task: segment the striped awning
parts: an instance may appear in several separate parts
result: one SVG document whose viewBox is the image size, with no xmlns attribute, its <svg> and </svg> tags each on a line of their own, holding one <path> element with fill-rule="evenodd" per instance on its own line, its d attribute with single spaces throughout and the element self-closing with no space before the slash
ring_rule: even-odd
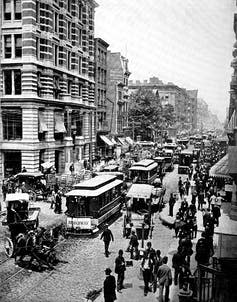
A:
<svg viewBox="0 0 237 302">
<path fill-rule="evenodd" d="M 222 158 L 213 166 L 211 168 L 209 172 L 209 175 L 213 177 L 226 178 L 231 178 L 229 174 L 229 163 L 228 154 L 227 154 Z"/>
</svg>

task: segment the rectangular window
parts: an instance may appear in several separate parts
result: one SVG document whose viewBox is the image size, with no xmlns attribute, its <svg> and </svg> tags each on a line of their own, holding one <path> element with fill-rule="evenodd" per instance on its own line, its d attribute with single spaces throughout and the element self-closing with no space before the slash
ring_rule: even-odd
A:
<svg viewBox="0 0 237 302">
<path fill-rule="evenodd" d="M 71 22 L 68 22 L 67 31 L 67 36 L 68 40 L 71 40 Z"/>
<path fill-rule="evenodd" d="M 15 20 L 21 20 L 21 0 L 14 0 L 14 8 L 15 16 Z"/>
<path fill-rule="evenodd" d="M 4 20 L 11 20 L 11 0 L 4 0 Z"/>
<path fill-rule="evenodd" d="M 82 6 L 80 3 L 78 6 L 78 16 L 79 20 L 82 20 Z"/>
<path fill-rule="evenodd" d="M 40 38 L 36 37 L 36 56 L 37 60 L 39 60 L 40 48 L 39 39 Z"/>
<path fill-rule="evenodd" d="M 71 52 L 69 51 L 67 51 L 67 69 L 70 70 L 71 68 Z"/>
<path fill-rule="evenodd" d="M 20 95 L 22 90 L 21 87 L 22 86 L 21 83 L 21 71 L 19 70 L 15 70 L 14 73 L 14 83 L 15 93 L 16 95 Z"/>
<path fill-rule="evenodd" d="M 81 98 L 82 96 L 82 84 L 79 83 L 78 86 L 78 94 Z"/>
<path fill-rule="evenodd" d="M 57 33 L 58 33 L 58 13 L 55 12 L 54 15 L 54 32 Z"/>
<path fill-rule="evenodd" d="M 12 93 L 12 71 L 10 70 L 4 70 L 4 85 L 5 89 L 4 91 L 6 95 L 11 95 Z"/>
<path fill-rule="evenodd" d="M 78 60 L 78 71 L 80 75 L 82 71 L 82 59 L 79 55 Z"/>
<path fill-rule="evenodd" d="M 54 66 L 58 66 L 58 53 L 59 49 L 58 45 L 54 44 L 53 45 L 54 59 Z"/>
<path fill-rule="evenodd" d="M 54 99 L 58 99 L 60 98 L 60 94 L 61 90 L 60 87 L 59 78 L 58 76 L 54 76 L 53 79 L 53 89 Z"/>
<path fill-rule="evenodd" d="M 19 70 L 4 70 L 4 91 L 6 95 L 10 95 L 14 94 L 19 95 L 21 94 L 21 71 Z M 13 89 L 14 87 L 14 91 Z"/>
<path fill-rule="evenodd" d="M 11 58 L 12 54 L 12 46 L 11 39 L 11 35 L 5 35 L 4 38 L 4 46 L 5 58 Z"/>
<path fill-rule="evenodd" d="M 39 1 L 36 1 L 36 23 L 40 22 L 39 21 L 40 13 L 40 6 Z"/>
<path fill-rule="evenodd" d="M 37 72 L 37 94 L 40 98 L 41 96 L 42 85 L 41 82 L 41 73 L 39 72 Z"/>
<path fill-rule="evenodd" d="M 68 12 L 71 12 L 71 0 L 68 0 L 67 2 L 67 6 Z"/>
<path fill-rule="evenodd" d="M 82 31 L 80 28 L 78 31 L 78 41 L 80 47 L 82 44 Z"/>
<path fill-rule="evenodd" d="M 73 81 L 69 80 L 67 82 L 67 92 L 70 96 L 71 94 L 72 82 Z"/>
<path fill-rule="evenodd" d="M 17 108 L 11 108 L 7 109 L 2 109 L 2 115 L 3 133 L 3 137 L 5 140 L 9 140 L 22 139 L 22 110 Z"/>
<path fill-rule="evenodd" d="M 15 35 L 15 56 L 16 58 L 21 57 L 22 57 L 22 35 Z"/>
</svg>

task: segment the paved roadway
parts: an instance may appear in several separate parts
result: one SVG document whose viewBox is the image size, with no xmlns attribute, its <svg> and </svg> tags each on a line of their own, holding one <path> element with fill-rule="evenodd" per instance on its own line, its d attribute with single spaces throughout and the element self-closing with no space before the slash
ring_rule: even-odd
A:
<svg viewBox="0 0 237 302">
<path fill-rule="evenodd" d="M 116 240 L 111 245 L 111 254 L 109 258 L 104 257 L 103 243 L 99 237 L 93 238 L 72 238 L 63 243 L 58 250 L 58 257 L 68 263 L 60 263 L 53 272 L 46 271 L 42 273 L 24 271 L 0 287 L 0 301 L 9 302 L 17 301 L 26 302 L 36 302 L 40 301 L 49 302 L 75 302 L 85 301 L 84 297 L 89 290 L 101 288 L 104 280 L 104 269 L 109 266 L 114 269 L 114 261 L 118 251 L 121 248 L 125 250 L 127 246 L 128 241 L 122 237 L 122 228 L 123 218 L 121 217 L 110 226 Z M 170 258 L 177 247 L 177 243 L 173 236 L 173 231 L 163 226 L 160 221 L 158 215 L 154 216 L 155 224 L 152 241 L 155 249 L 160 249 L 163 255 L 167 254 Z M 171 191 L 176 191 L 178 178 L 176 166 L 174 171 L 166 175 L 164 182 L 167 188 L 165 199 L 167 200 Z M 126 274 L 129 282 L 126 291 L 129 296 L 130 287 L 136 286 L 134 276 L 134 268 L 128 268 Z M 144 301 L 143 290 L 139 284 L 136 292 L 138 296 L 135 301 Z M 12 259 L 7 264 L 10 271 L 15 268 Z M 120 296 L 118 301 L 126 301 L 132 302 L 131 297 L 127 300 L 128 298 Z M 139 265 L 137 262 L 133 264 L 138 267 Z M 127 260 L 129 255 L 125 253 Z M 132 275 L 132 279 L 129 279 L 129 275 Z"/>
</svg>

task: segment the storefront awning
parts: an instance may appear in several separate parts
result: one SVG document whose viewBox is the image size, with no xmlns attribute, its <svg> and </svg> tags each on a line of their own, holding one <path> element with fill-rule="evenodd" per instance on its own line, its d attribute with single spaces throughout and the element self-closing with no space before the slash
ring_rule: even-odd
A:
<svg viewBox="0 0 237 302">
<path fill-rule="evenodd" d="M 39 120 L 39 133 L 47 132 L 48 130 L 46 122 L 44 117 L 44 113 L 43 111 L 39 111 L 39 116 L 38 114 Z"/>
<path fill-rule="evenodd" d="M 100 137 L 108 146 L 112 147 L 114 145 L 111 141 L 111 140 L 106 137 L 107 136 L 101 135 L 100 134 Z"/>
<path fill-rule="evenodd" d="M 54 125 L 55 127 L 54 132 L 57 133 L 65 133 L 66 131 L 66 129 L 64 123 L 64 116 L 62 111 L 62 113 L 60 112 L 55 112 L 55 116 L 54 117 L 55 121 L 55 125 Z"/>
<path fill-rule="evenodd" d="M 130 137 L 126 137 L 126 141 L 131 145 L 135 144 L 134 143 L 134 142 Z"/>
<path fill-rule="evenodd" d="M 209 172 L 209 175 L 213 177 L 227 178 L 231 178 L 229 174 L 229 171 L 228 154 L 227 154 L 222 158 L 213 166 L 211 168 Z"/>
<path fill-rule="evenodd" d="M 121 137 L 116 138 L 118 139 L 118 140 L 122 145 L 127 147 L 128 145 L 125 140 L 125 138 Z"/>
<path fill-rule="evenodd" d="M 117 143 L 113 137 L 111 140 L 111 141 L 115 146 Z"/>
</svg>

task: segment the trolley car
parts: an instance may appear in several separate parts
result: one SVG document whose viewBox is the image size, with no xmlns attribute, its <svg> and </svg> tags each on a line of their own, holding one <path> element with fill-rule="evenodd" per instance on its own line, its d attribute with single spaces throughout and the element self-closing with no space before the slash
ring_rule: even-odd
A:
<svg viewBox="0 0 237 302">
<path fill-rule="evenodd" d="M 142 231 L 144 239 L 148 239 L 148 236 L 151 229 L 151 213 L 152 203 L 153 189 L 154 187 L 148 184 L 133 184 L 130 188 L 126 196 L 127 200 L 126 207 L 127 205 L 127 212 L 124 217 L 124 230 L 123 234 L 127 237 L 129 235 L 132 225 L 136 230 L 136 234 L 137 232 L 138 239 L 142 239 Z"/>
<path fill-rule="evenodd" d="M 101 224 L 105 223 L 109 218 L 121 210 L 122 202 L 122 191 L 123 181 L 118 179 L 116 175 L 100 175 L 78 184 L 74 185 L 74 189 L 66 194 L 67 217 L 66 230 L 67 234 L 92 234 L 97 232 Z"/>
<path fill-rule="evenodd" d="M 129 174 L 130 174 L 129 178 L 133 180 L 134 183 L 147 184 L 152 184 L 154 181 L 158 176 L 157 167 L 158 169 L 158 163 L 153 160 L 147 159 L 143 159 L 145 160 L 142 160 L 133 164 L 131 168 L 129 168 Z"/>
<path fill-rule="evenodd" d="M 179 154 L 179 159 L 178 174 L 188 174 L 190 170 L 190 167 L 193 161 L 193 152 L 191 151 L 183 151 L 185 150 L 181 151 L 180 156 Z"/>
</svg>

